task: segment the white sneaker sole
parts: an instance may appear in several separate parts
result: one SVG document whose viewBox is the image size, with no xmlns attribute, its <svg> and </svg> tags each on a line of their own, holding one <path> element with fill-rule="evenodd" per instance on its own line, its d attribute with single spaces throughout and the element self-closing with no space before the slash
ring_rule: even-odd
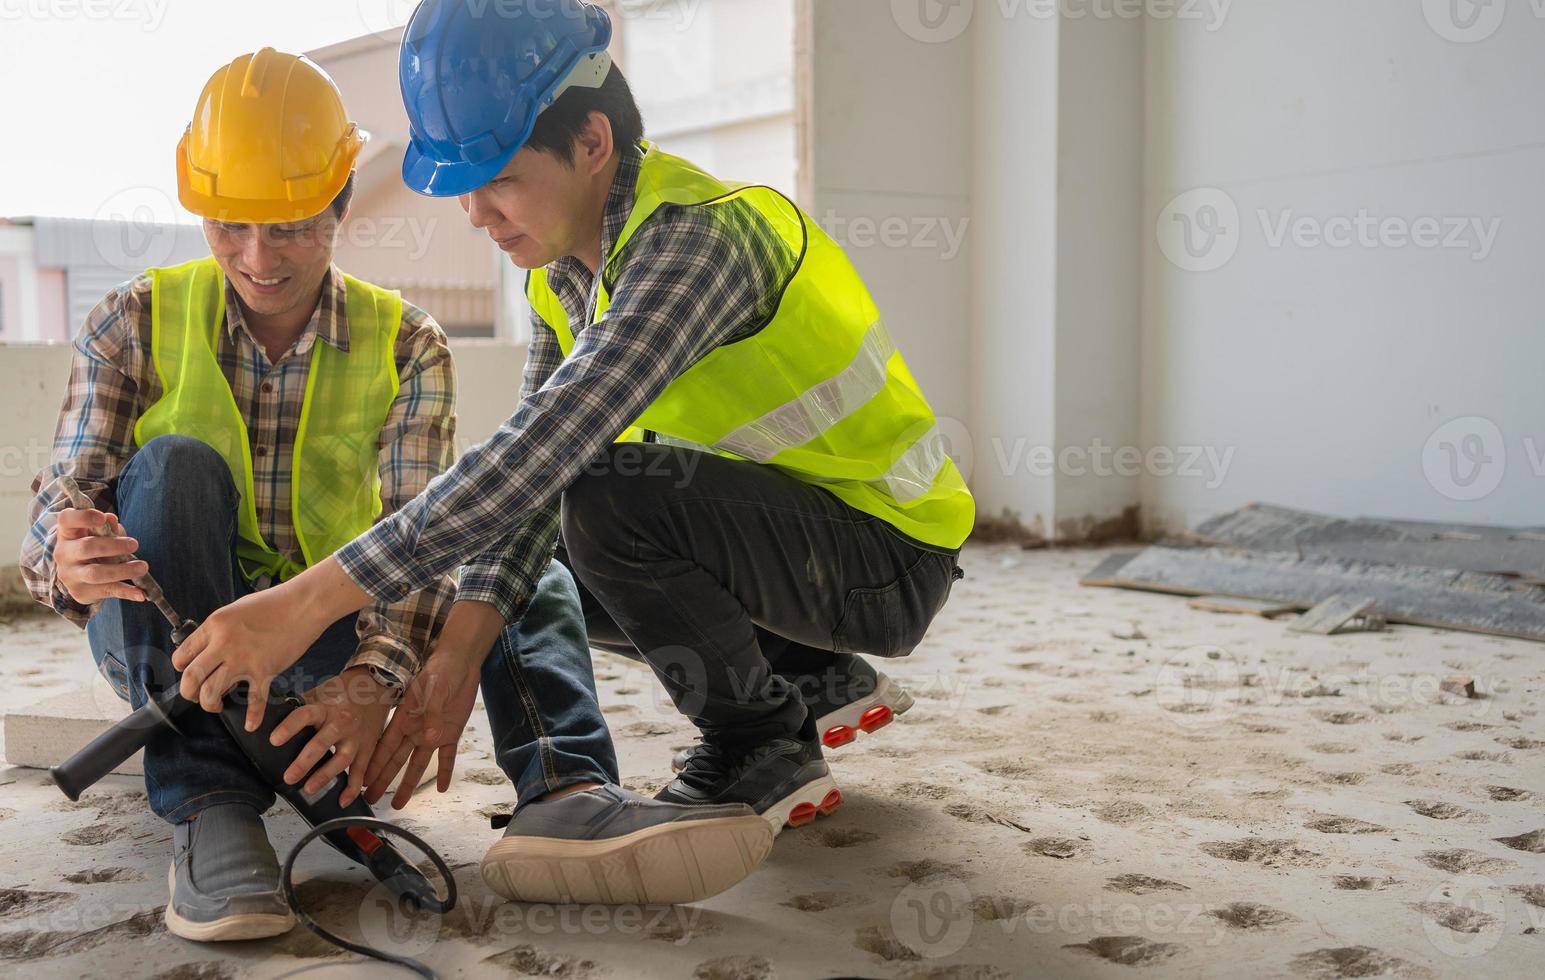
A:
<svg viewBox="0 0 1545 980">
<path fill-rule="evenodd" d="M 819 816 L 827 816 L 842 804 L 842 794 L 829 774 L 805 784 L 793 793 L 769 807 L 762 814 L 775 835 L 786 827 L 799 827 L 814 821 Z"/>
<path fill-rule="evenodd" d="M 287 910 L 284 915 L 261 913 L 235 914 L 209 922 L 196 922 L 183 918 L 174 911 L 171 897 L 175 889 L 175 863 L 169 869 L 168 884 L 169 888 L 168 901 L 164 914 L 164 920 L 169 931 L 182 938 L 201 942 L 236 941 L 274 937 L 288 932 L 296 923 L 295 917 Z"/>
<path fill-rule="evenodd" d="M 860 733 L 868 734 L 884 727 L 913 706 L 915 698 L 891 678 L 880 672 L 875 693 L 819 717 L 816 726 L 824 749 L 834 749 L 852 743 Z M 682 771 L 678 756 L 672 756 L 671 767 L 673 772 Z"/>
<path fill-rule="evenodd" d="M 761 865 L 771 850 L 774 836 L 766 822 L 755 814 L 662 824 L 619 838 L 591 841 L 514 836 L 502 839 L 490 847 L 481 864 L 482 877 L 490 889 L 508 900 L 557 904 L 678 904 L 703 900 L 734 886 Z"/>
<path fill-rule="evenodd" d="M 906 712 L 915 703 L 912 695 L 886 675 L 880 672 L 876 689 L 872 695 L 844 706 L 817 719 L 817 727 L 824 747 L 830 749 L 851 743 L 862 733 L 871 733 L 887 725 L 897 716 Z"/>
</svg>

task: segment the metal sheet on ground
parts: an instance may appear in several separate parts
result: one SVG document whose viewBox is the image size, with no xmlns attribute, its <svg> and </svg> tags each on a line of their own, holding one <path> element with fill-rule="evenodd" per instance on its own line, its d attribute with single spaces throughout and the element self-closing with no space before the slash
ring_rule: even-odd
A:
<svg viewBox="0 0 1545 980">
<path fill-rule="evenodd" d="M 1508 526 L 1454 523 L 1395 519 L 1364 515 L 1355 520 L 1387 524 L 1412 534 L 1450 537 L 1459 540 L 1475 537 L 1506 538 L 1518 538 L 1524 540 L 1545 540 L 1545 527 L 1537 526 L 1516 527 Z"/>
<path fill-rule="evenodd" d="M 1080 580 L 1080 585 L 1104 585 L 1109 584 L 1119 570 L 1141 552 L 1136 551 L 1113 553 L 1104 559 Z"/>
<path fill-rule="evenodd" d="M 1545 641 L 1545 603 L 1532 598 L 1534 591 L 1506 578 L 1462 571 L 1398 565 L 1329 557 L 1299 557 L 1277 553 L 1252 553 L 1216 548 L 1185 549 L 1155 546 L 1118 564 L 1108 559 L 1082 580 L 1083 584 L 1113 586 L 1186 595 L 1218 594 L 1312 604 L 1341 593 L 1358 594 L 1375 598 L 1374 610 L 1392 622 L 1456 629 Z"/>
<path fill-rule="evenodd" d="M 1302 557 L 1333 557 L 1520 576 L 1531 582 L 1545 581 L 1545 536 L 1536 528 L 1492 528 L 1484 530 L 1465 525 L 1421 525 L 1417 522 L 1390 522 L 1368 519 L 1346 520 L 1269 504 L 1252 503 L 1239 510 L 1210 519 L 1199 526 L 1189 537 L 1201 543 L 1236 547 L 1263 552 L 1286 552 Z"/>
</svg>

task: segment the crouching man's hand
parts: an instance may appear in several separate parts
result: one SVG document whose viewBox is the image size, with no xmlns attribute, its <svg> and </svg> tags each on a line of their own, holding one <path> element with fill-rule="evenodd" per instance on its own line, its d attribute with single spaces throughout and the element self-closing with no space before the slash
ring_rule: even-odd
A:
<svg viewBox="0 0 1545 980">
<path fill-rule="evenodd" d="M 286 784 L 294 784 L 308 773 L 331 748 L 334 756 L 305 782 L 303 790 L 308 795 L 319 791 L 347 768 L 349 774 L 348 783 L 340 798 L 340 805 L 347 806 L 361 793 L 368 769 L 394 699 L 394 692 L 378 682 L 366 667 L 349 668 L 302 695 L 307 703 L 291 712 L 272 732 L 271 744 L 284 745 L 309 725 L 316 731 L 284 774 Z"/>
<path fill-rule="evenodd" d="M 476 700 L 482 664 L 505 622 L 492 605 L 470 600 L 456 603 L 423 667 L 409 685 L 380 742 L 365 777 L 366 798 L 372 805 L 378 802 L 399 770 L 403 774 L 391 804 L 394 809 L 404 808 L 434 757 L 438 754 L 437 790 L 444 794 L 450 787 L 458 744 Z"/>
<path fill-rule="evenodd" d="M 143 560 L 121 561 L 133 553 L 139 544 L 123 530 L 115 515 L 92 509 L 66 509 L 59 512 L 53 552 L 56 584 L 77 603 L 88 606 L 108 598 L 117 598 L 130 601 L 145 601 L 145 594 L 129 580 L 148 571 L 148 564 Z M 99 529 L 104 527 L 113 532 L 113 536 L 98 536 Z"/>
</svg>

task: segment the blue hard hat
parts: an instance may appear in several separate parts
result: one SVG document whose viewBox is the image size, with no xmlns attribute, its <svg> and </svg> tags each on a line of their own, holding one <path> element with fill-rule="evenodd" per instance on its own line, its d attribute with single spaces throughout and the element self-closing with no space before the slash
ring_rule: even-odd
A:
<svg viewBox="0 0 1545 980">
<path fill-rule="evenodd" d="M 410 128 L 410 143 L 401 166 L 404 183 L 418 194 L 441 197 L 467 193 L 494 178 L 529 137 L 538 114 L 570 85 L 600 86 L 611 63 L 604 51 L 611 37 L 611 22 L 605 11 L 581 0 L 423 0 L 408 21 L 399 54 L 399 81 Z"/>
</svg>

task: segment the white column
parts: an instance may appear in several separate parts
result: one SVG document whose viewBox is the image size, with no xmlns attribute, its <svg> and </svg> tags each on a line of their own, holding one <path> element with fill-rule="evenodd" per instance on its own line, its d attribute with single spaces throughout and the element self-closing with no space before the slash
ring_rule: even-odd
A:
<svg viewBox="0 0 1545 980">
<path fill-rule="evenodd" d="M 1138 447 L 1138 415 L 1142 127 L 1142 24 L 1137 20 L 1070 18 L 1047 12 L 1056 5 L 977 3 L 974 8 L 975 73 L 974 84 L 972 426 L 977 454 L 973 482 L 981 515 L 1015 520 L 1026 530 L 1054 540 L 1075 540 L 1131 526 L 1139 494 L 1136 475 L 1120 475 Z"/>
<path fill-rule="evenodd" d="M 1139 407 L 1143 217 L 1142 207 L 1143 119 L 1143 19 L 1063 19 L 1059 33 L 1056 369 L 1056 442 L 1072 468 L 1059 466 L 1053 524 L 1055 538 L 1079 539 L 1136 531 L 1140 484 L 1133 460 L 1140 451 Z"/>
<path fill-rule="evenodd" d="M 993 3 L 978 4 L 973 29 L 975 48 L 973 88 L 973 255 L 971 341 L 971 415 L 976 457 L 972 480 L 980 518 L 1000 519 L 1043 537 L 1053 534 L 1056 482 L 1049 464 L 1056 447 L 1057 199 L 1058 23 L 1030 17 L 1004 17 Z"/>
<path fill-rule="evenodd" d="M 1132 19 L 1067 19 L 1051 3 L 923 0 L 866 3 L 802 1 L 798 34 L 802 192 L 811 211 L 843 245 L 871 286 L 903 351 L 937 410 L 975 493 L 981 518 L 1006 517 L 1029 533 L 1074 540 L 1131 521 L 1139 493 L 1136 477 L 1116 475 L 1117 450 L 1137 444 L 1142 146 L 1142 23 Z"/>
</svg>

